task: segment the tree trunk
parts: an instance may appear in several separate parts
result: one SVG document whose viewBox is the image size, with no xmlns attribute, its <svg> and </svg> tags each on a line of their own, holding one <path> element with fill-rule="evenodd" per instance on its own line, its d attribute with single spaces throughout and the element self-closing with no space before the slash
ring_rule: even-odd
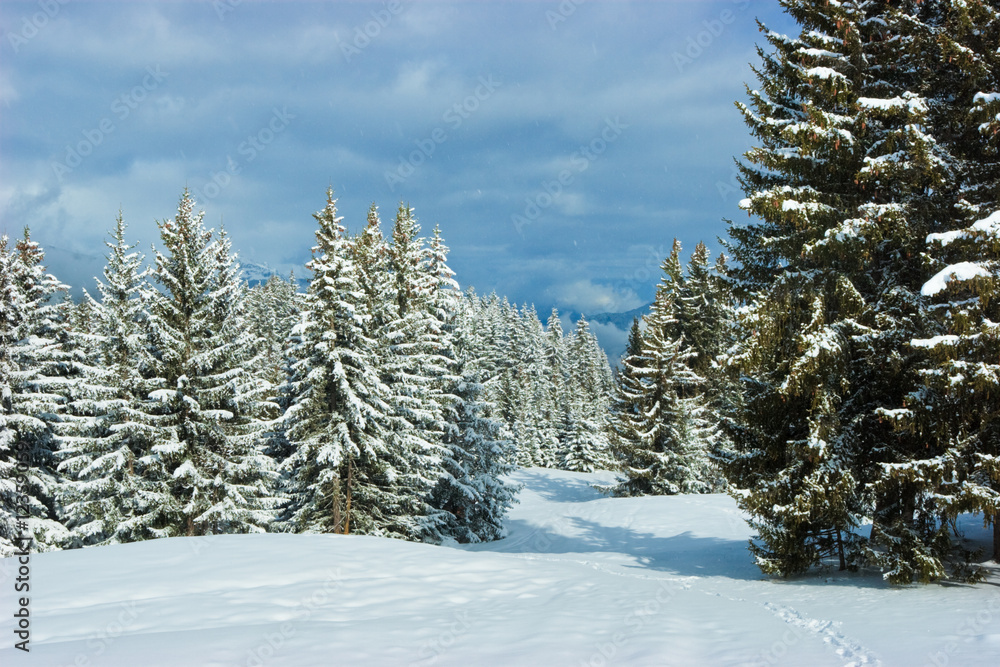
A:
<svg viewBox="0 0 1000 667">
<path fill-rule="evenodd" d="M 904 522 L 907 527 L 912 527 L 914 521 L 916 500 L 915 495 L 908 486 L 902 490 L 903 496 L 902 500 L 903 506 L 903 513 L 902 517 Z"/>
<path fill-rule="evenodd" d="M 998 563 L 1000 563 L 1000 511 L 994 512 L 993 521 L 993 560 Z"/>
<path fill-rule="evenodd" d="M 839 560 L 839 570 L 844 572 L 847 568 L 842 534 L 840 530 L 836 530 L 836 536 Z"/>
<path fill-rule="evenodd" d="M 353 457 L 349 455 L 348 462 L 347 491 L 346 498 L 344 533 L 345 535 L 349 534 L 349 526 L 350 522 L 352 481 L 352 465 Z"/>
<path fill-rule="evenodd" d="M 343 518 L 341 510 L 341 502 L 339 477 L 333 480 L 333 487 L 330 493 L 332 499 L 331 508 L 334 534 L 343 530 Z"/>
</svg>

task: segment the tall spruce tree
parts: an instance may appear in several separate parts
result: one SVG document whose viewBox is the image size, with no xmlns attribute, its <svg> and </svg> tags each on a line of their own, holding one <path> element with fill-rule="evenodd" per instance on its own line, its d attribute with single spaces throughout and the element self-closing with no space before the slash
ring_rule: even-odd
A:
<svg viewBox="0 0 1000 667">
<path fill-rule="evenodd" d="M 935 94 L 932 103 L 935 125 L 946 141 L 956 174 L 957 189 L 951 195 L 955 204 L 939 212 L 947 230 L 927 235 L 927 280 L 921 292 L 932 301 L 931 313 L 941 325 L 940 335 L 915 338 L 911 344 L 924 355 L 919 372 L 924 384 L 905 398 L 903 407 L 885 414 L 904 429 L 917 432 L 926 443 L 922 455 L 888 469 L 893 479 L 924 490 L 924 505 L 940 516 L 938 533 L 939 553 L 950 547 L 946 525 L 962 512 L 979 512 L 994 529 L 992 559 L 1000 560 L 1000 415 L 996 397 L 1000 388 L 1000 299 L 1000 140 L 1000 32 L 1000 8 L 990 3 L 941 3 L 935 34 L 940 51 L 931 51 L 936 65 L 928 76 Z"/>
<path fill-rule="evenodd" d="M 703 449 L 699 432 L 707 426 L 698 391 L 704 380 L 690 369 L 689 362 L 695 353 L 684 346 L 683 338 L 671 336 L 678 323 L 674 317 L 677 274 L 675 268 L 679 246 L 675 243 L 675 250 L 662 264 L 663 275 L 650 313 L 645 318 L 645 330 L 641 332 L 636 322 L 630 335 L 629 348 L 620 373 L 612 424 L 612 449 L 617 467 L 625 477 L 608 491 L 617 496 L 654 495 L 701 492 L 709 489 L 707 452 Z"/>
<path fill-rule="evenodd" d="M 284 519 L 296 531 L 347 533 L 356 532 L 412 539 L 422 538 L 422 521 L 429 511 L 427 496 L 431 487 L 427 469 L 427 452 L 420 447 L 411 424 L 401 415 L 398 388 L 389 386 L 393 370 L 378 352 L 393 353 L 380 348 L 353 243 L 338 217 L 332 191 L 328 189 L 326 207 L 315 215 L 318 225 L 313 257 L 308 266 L 313 274 L 302 318 L 293 333 L 297 340 L 291 383 L 294 399 L 286 414 L 288 438 L 296 449 L 282 465 L 289 479 L 288 491 L 292 498 Z M 398 301 L 385 312 L 398 314 Z"/>
<path fill-rule="evenodd" d="M 69 288 L 45 270 L 44 251 L 25 228 L 23 236 L 10 249 L 5 236 L 0 248 L 5 257 L 1 268 L 6 274 L 2 280 L 4 304 L 4 343 L 9 341 L 0 371 L 6 375 L 2 379 L 3 424 L 0 439 L 5 445 L 8 466 L 14 465 L 16 485 L 8 488 L 7 494 L 17 491 L 16 504 L 5 505 L 4 511 L 9 522 L 14 513 L 28 516 L 27 530 L 18 532 L 32 538 L 28 548 L 43 551 L 59 547 L 68 539 L 68 533 L 59 521 L 57 461 L 55 457 L 58 444 L 56 429 L 66 416 L 66 386 L 77 370 L 71 350 L 70 304 L 65 298 Z M 8 525 L 6 539 L 11 539 L 11 529 Z"/>
<path fill-rule="evenodd" d="M 609 463 L 607 454 L 608 442 L 605 417 L 608 409 L 612 387 L 607 359 L 600 347 L 585 318 L 581 316 L 567 346 L 568 362 L 570 366 L 570 385 L 567 397 L 569 402 L 564 413 L 570 421 L 566 428 L 568 434 L 560 450 L 560 467 L 567 470 L 589 472 L 606 467 Z"/>
<path fill-rule="evenodd" d="M 175 218 L 158 222 L 164 252 L 157 251 L 151 275 L 163 290 L 150 294 L 149 325 L 153 375 L 158 388 L 150 392 L 145 411 L 156 428 L 149 464 L 162 466 L 160 474 L 169 479 L 169 497 L 163 497 L 154 525 L 166 534 L 195 535 L 222 533 L 263 532 L 272 519 L 277 502 L 273 492 L 274 470 L 269 458 L 262 453 L 258 436 L 265 426 L 260 420 L 261 402 L 268 388 L 250 372 L 248 328 L 244 319 L 244 290 L 225 234 L 213 241 L 213 232 L 204 228 L 203 213 L 195 213 L 195 203 L 186 189 L 181 197 Z"/>
<path fill-rule="evenodd" d="M 18 477 L 18 465 L 21 458 L 21 473 L 28 471 L 30 458 L 25 444 L 23 449 L 18 437 L 21 420 L 14 410 L 15 364 L 13 349 L 19 340 L 18 329 L 24 316 L 22 308 L 24 302 L 14 278 L 14 257 L 10 251 L 8 237 L 3 235 L 0 239 L 0 408 L 0 502 L 0 557 L 8 557 L 16 551 L 23 533 L 28 533 L 17 525 L 18 517 L 27 515 L 27 509 L 21 499 L 25 490 Z"/>
<path fill-rule="evenodd" d="M 832 554 L 843 568 L 865 556 L 883 568 L 890 581 L 928 580 L 942 575 L 940 539 L 944 526 L 930 503 L 934 486 L 893 474 L 895 467 L 926 456 L 924 440 L 913 431 L 895 428 L 886 411 L 897 408 L 918 385 L 917 355 L 906 343 L 935 330 L 919 293 L 923 279 L 920 255 L 925 238 L 944 221 L 955 184 L 953 159 L 936 138 L 933 76 L 941 3 L 814 3 L 787 1 L 781 3 L 803 29 L 797 38 L 767 33 L 774 53 L 761 51 L 760 90 L 749 90 L 751 106 L 740 105 L 749 128 L 762 144 L 748 152 L 740 173 L 748 198 L 740 205 L 759 220 L 730 228 L 731 247 L 740 266 L 732 273 L 737 292 L 750 302 L 741 322 L 748 335 L 734 359 L 745 375 L 742 421 L 734 430 L 734 453 L 725 464 L 741 505 L 753 515 L 761 540 L 751 547 L 765 572 L 798 573 Z M 864 545 L 852 532 L 864 516 L 873 517 L 872 544 Z"/>
<path fill-rule="evenodd" d="M 504 437 L 502 424 L 489 416 L 491 406 L 487 404 L 477 370 L 471 362 L 472 346 L 459 309 L 461 294 L 453 272 L 447 264 L 448 249 L 443 242 L 439 228 L 435 228 L 425 269 L 435 285 L 429 302 L 436 325 L 435 337 L 440 366 L 445 360 L 448 373 L 435 375 L 435 400 L 439 402 L 443 418 L 443 446 L 442 474 L 431 494 L 431 506 L 439 511 L 430 513 L 426 524 L 427 538 L 433 541 L 449 538 L 462 542 L 479 542 L 499 539 L 505 535 L 503 520 L 514 500 L 516 489 L 501 478 L 514 470 L 514 444 Z"/>
<path fill-rule="evenodd" d="M 151 387 L 148 377 L 150 366 L 145 328 L 147 289 L 142 257 L 125 239 L 126 225 L 119 211 L 111 241 L 106 242 L 109 251 L 104 272 L 105 281 L 96 283 L 101 298 L 98 302 L 85 290 L 83 303 L 89 313 L 86 328 L 77 332 L 86 339 L 91 354 L 69 404 L 73 417 L 62 431 L 59 470 L 66 478 L 62 486 L 65 521 L 73 530 L 76 540 L 82 545 L 128 542 L 157 536 L 145 519 L 158 513 L 154 505 L 169 493 L 168 483 L 158 472 L 156 464 L 148 472 L 144 464 L 154 441 L 153 427 L 139 408 Z"/>
</svg>

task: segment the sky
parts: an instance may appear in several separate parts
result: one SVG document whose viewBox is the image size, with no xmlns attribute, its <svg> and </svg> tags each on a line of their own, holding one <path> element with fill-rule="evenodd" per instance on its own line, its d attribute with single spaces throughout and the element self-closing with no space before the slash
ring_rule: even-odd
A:
<svg viewBox="0 0 1000 667">
<path fill-rule="evenodd" d="M 378 204 L 387 235 L 400 202 L 411 204 L 426 235 L 439 224 L 461 286 L 535 305 L 544 318 L 551 308 L 588 314 L 627 311 L 652 300 L 660 265 L 676 236 L 688 254 L 700 239 L 717 253 L 727 218 L 739 218 L 739 192 L 733 160 L 753 144 L 734 102 L 745 98 L 745 84 L 755 86 L 756 45 L 765 43 L 756 20 L 782 33 L 795 30 L 775 0 L 514 1 L 258 2 L 250 0 L 161 1 L 0 1 L 0 233 L 18 237 L 26 224 L 45 249 L 49 271 L 75 288 L 93 289 L 119 208 L 129 226 L 128 236 L 149 258 L 158 239 L 156 221 L 172 217 L 185 186 L 193 192 L 209 227 L 225 226 L 241 259 L 302 276 L 314 242 L 315 213 L 332 187 L 348 230 L 361 229 L 370 203 Z M 625 334 L 610 325 L 594 327 L 609 353 L 624 346 Z"/>
</svg>

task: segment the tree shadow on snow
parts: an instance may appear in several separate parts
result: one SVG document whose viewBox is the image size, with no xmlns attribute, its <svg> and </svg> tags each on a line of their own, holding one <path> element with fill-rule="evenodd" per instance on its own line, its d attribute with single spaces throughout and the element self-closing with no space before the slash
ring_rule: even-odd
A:
<svg viewBox="0 0 1000 667">
<path fill-rule="evenodd" d="M 580 562 L 587 561 L 586 553 L 626 554 L 634 557 L 635 564 L 608 562 L 613 566 L 637 573 L 642 571 L 661 572 L 679 576 L 706 577 L 720 577 L 741 581 L 769 581 L 776 584 L 831 586 L 845 586 L 881 589 L 894 587 L 882 579 L 881 572 L 863 569 L 858 572 L 840 572 L 834 567 L 822 567 L 801 575 L 786 578 L 766 576 L 754 563 L 746 540 L 696 536 L 690 530 L 670 536 L 656 535 L 621 526 L 608 526 L 576 517 L 566 517 L 555 520 L 553 525 L 540 527 L 523 520 L 508 521 L 511 537 L 496 542 L 477 545 L 473 550 L 540 555 L 581 554 Z"/>
<path fill-rule="evenodd" d="M 585 502 L 606 497 L 588 481 L 583 479 L 554 478 L 550 475 L 522 470 L 517 474 L 517 480 L 524 483 L 526 489 L 537 493 L 546 500 L 556 502 Z"/>
<path fill-rule="evenodd" d="M 697 537 L 689 531 L 666 537 L 638 531 L 625 527 L 604 525 L 577 517 L 559 519 L 553 527 L 539 527 L 522 520 L 512 520 L 507 523 L 511 537 L 501 541 L 477 546 L 476 551 L 494 551 L 506 553 L 551 554 L 618 553 L 632 556 L 638 564 L 621 566 L 627 569 L 660 571 L 682 576 L 720 576 L 740 580 L 760 580 L 762 575 L 749 558 L 746 541 L 711 537 Z"/>
</svg>

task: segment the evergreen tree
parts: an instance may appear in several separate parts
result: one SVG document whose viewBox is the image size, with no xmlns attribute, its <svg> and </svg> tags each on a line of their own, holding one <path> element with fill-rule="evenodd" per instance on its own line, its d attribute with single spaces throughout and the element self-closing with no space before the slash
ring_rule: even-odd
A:
<svg viewBox="0 0 1000 667">
<path fill-rule="evenodd" d="M 292 330 L 298 322 L 303 305 L 303 295 L 298 292 L 296 279 L 293 272 L 287 280 L 275 275 L 270 277 L 264 284 L 249 290 L 247 296 L 247 319 L 250 326 L 251 337 L 254 341 L 252 355 L 259 360 L 255 375 L 271 387 L 266 401 L 272 414 L 283 414 L 291 404 L 291 389 L 288 383 L 290 367 L 293 362 L 292 347 Z M 261 436 L 264 440 L 264 452 L 278 465 L 291 454 L 293 449 L 286 436 L 284 419 L 271 422 Z"/>
<path fill-rule="evenodd" d="M 555 421 L 562 415 L 558 402 L 559 395 L 551 386 L 547 356 L 548 344 L 546 334 L 534 308 L 522 307 L 518 324 L 517 341 L 511 351 L 516 355 L 513 368 L 516 374 L 514 407 L 516 412 L 516 429 L 518 436 L 518 463 L 523 466 L 534 466 L 551 465 L 559 445 L 559 424 Z"/>
<path fill-rule="evenodd" d="M 554 307 L 546 323 L 544 344 L 546 367 L 546 377 L 545 390 L 548 395 L 543 405 L 548 408 L 542 415 L 546 425 L 542 437 L 542 444 L 538 463 L 544 467 L 555 467 L 560 460 L 560 453 L 572 438 L 574 417 L 571 413 L 569 362 L 566 347 L 566 341 L 558 312 Z"/>
<path fill-rule="evenodd" d="M 997 297 L 1000 280 L 1000 58 L 996 48 L 1000 35 L 1000 9 L 986 4 L 944 3 L 934 33 L 941 50 L 931 74 L 934 120 L 954 162 L 957 182 L 954 205 L 938 212 L 948 229 L 927 236 L 928 278 L 921 292 L 932 300 L 931 313 L 941 327 L 940 335 L 915 338 L 912 344 L 922 356 L 919 372 L 924 384 L 905 398 L 902 408 L 883 413 L 904 430 L 917 432 L 927 444 L 920 456 L 891 466 L 886 475 L 892 482 L 923 490 L 924 514 L 932 514 L 936 550 L 926 559 L 935 576 L 941 576 L 940 559 L 932 557 L 952 551 L 947 526 L 962 512 L 980 513 L 994 528 L 992 559 L 1000 561 L 1000 471 L 998 443 L 1000 410 L 996 398 L 1000 375 L 1000 302 Z"/>
<path fill-rule="evenodd" d="M 20 498 L 18 471 L 19 455 L 22 451 L 18 442 L 19 420 L 14 412 L 13 397 L 14 372 L 16 368 L 12 352 L 19 339 L 17 331 L 24 315 L 21 309 L 23 302 L 14 279 L 13 257 L 8 248 L 9 238 L 3 235 L 0 239 L 0 404 L 2 408 L 0 415 L 0 557 L 8 557 L 16 551 L 23 531 L 17 526 L 17 516 L 25 516 Z M 22 472 L 27 466 L 27 450 L 25 454 Z"/>
<path fill-rule="evenodd" d="M 142 268 L 143 258 L 125 239 L 126 225 L 119 211 L 104 271 L 105 281 L 96 284 L 102 300 L 96 301 L 85 289 L 82 304 L 88 309 L 87 328 L 77 330 L 91 353 L 74 388 L 69 407 L 74 416 L 62 429 L 59 471 L 67 477 L 62 489 L 67 525 L 72 528 L 77 540 L 84 545 L 135 541 L 158 535 L 146 523 L 146 517 L 157 513 L 153 505 L 169 493 L 168 484 L 155 472 L 159 469 L 154 464 L 148 477 L 143 462 L 154 440 L 153 429 L 139 408 L 151 388 L 146 377 L 151 361 L 148 355 L 145 328 L 145 272 Z"/>
<path fill-rule="evenodd" d="M 278 386 L 283 382 L 287 364 L 287 348 L 286 343 L 292 328 L 298 320 L 301 301 L 293 275 L 288 280 L 274 274 L 263 284 L 247 291 L 247 318 L 258 351 L 261 356 L 262 365 L 259 375 L 273 385 Z"/>
<path fill-rule="evenodd" d="M 560 465 L 563 469 L 581 472 L 590 472 L 606 466 L 608 442 L 605 426 L 605 418 L 609 405 L 611 386 L 605 371 L 608 367 L 607 360 L 585 318 L 581 316 L 568 344 L 571 385 L 568 395 L 569 403 L 565 409 L 567 438 L 562 447 Z"/>
<path fill-rule="evenodd" d="M 149 322 L 153 380 L 158 387 L 150 393 L 144 409 L 155 429 L 150 466 L 160 466 L 159 475 L 169 480 L 170 497 L 162 497 L 156 515 L 146 520 L 162 534 L 200 535 L 219 533 L 262 532 L 271 520 L 277 502 L 271 489 L 275 475 L 271 462 L 260 450 L 258 437 L 264 426 L 259 418 L 268 386 L 252 374 L 248 367 L 256 362 L 247 356 L 251 344 L 244 314 L 244 290 L 225 234 L 213 241 L 213 232 L 204 228 L 202 213 L 194 214 L 194 202 L 187 191 L 183 192 L 175 218 L 158 223 L 165 253 L 157 250 L 151 275 L 163 289 L 150 295 Z"/>
<path fill-rule="evenodd" d="M 628 459 L 633 448 L 640 440 L 640 433 L 637 427 L 642 408 L 641 401 L 644 391 L 643 378 L 646 360 L 643 353 L 644 345 L 639 319 L 635 317 L 629 331 L 628 342 L 615 378 L 615 385 L 608 415 L 609 451 L 615 466 Z"/>
<path fill-rule="evenodd" d="M 709 489 L 707 452 L 702 448 L 699 433 L 706 426 L 697 391 L 703 380 L 692 371 L 688 364 L 694 353 L 684 348 L 682 339 L 669 337 L 678 322 L 673 318 L 675 294 L 673 288 L 675 279 L 671 274 L 672 261 L 669 256 L 663 265 L 664 277 L 660 285 L 643 333 L 634 325 L 620 378 L 614 412 L 612 448 L 618 468 L 626 477 L 608 491 L 617 496 L 651 495 L 703 492 Z"/>
<path fill-rule="evenodd" d="M 514 449 L 512 441 L 503 437 L 502 424 L 488 416 L 491 406 L 486 404 L 483 389 L 469 355 L 473 347 L 459 315 L 460 290 L 446 261 L 448 250 L 441 237 L 439 228 L 435 228 L 426 269 L 435 284 L 430 302 L 436 324 L 435 339 L 439 354 L 448 360 L 448 373 L 436 376 L 435 383 L 440 387 L 436 394 L 444 419 L 443 445 L 446 449 L 442 463 L 443 474 L 432 491 L 431 506 L 440 511 L 430 514 L 427 523 L 428 538 L 436 542 L 447 536 L 460 542 L 478 542 L 499 539 L 505 535 L 503 519 L 514 500 L 516 489 L 501 478 L 513 471 Z"/>
<path fill-rule="evenodd" d="M 289 438 L 296 449 L 282 465 L 288 476 L 291 500 L 285 519 L 296 531 L 349 533 L 355 532 L 413 539 L 420 537 L 423 518 L 429 511 L 426 498 L 431 487 L 422 458 L 426 453 L 415 448 L 412 430 L 392 402 L 400 393 L 383 381 L 384 361 L 379 359 L 377 341 L 370 332 L 372 322 L 352 244 L 337 214 L 332 191 L 328 191 L 326 207 L 314 216 L 318 222 L 317 241 L 309 267 L 313 274 L 302 319 L 293 334 L 297 339 L 291 384 L 295 396 L 286 416 Z"/>
<path fill-rule="evenodd" d="M 799 573 L 828 555 L 838 556 L 842 569 L 865 555 L 883 567 L 892 581 L 940 577 L 939 550 L 929 547 L 943 527 L 923 503 L 933 494 L 929 486 L 908 484 L 891 473 L 892 467 L 924 456 L 922 439 L 883 420 L 885 410 L 897 407 L 916 386 L 915 355 L 905 344 L 932 329 L 920 296 L 920 250 L 926 236 L 935 231 L 954 183 L 951 160 L 932 135 L 933 106 L 926 93 L 935 33 L 932 27 L 940 3 L 811 3 L 787 0 L 781 4 L 803 28 L 798 38 L 768 33 L 774 54 L 761 53 L 761 90 L 750 91 L 751 107 L 741 106 L 746 122 L 761 144 L 747 153 L 740 172 L 748 198 L 740 205 L 760 220 L 730 228 L 731 246 L 740 267 L 731 273 L 739 295 L 750 301 L 741 321 L 747 335 L 733 359 L 745 374 L 741 423 L 733 429 L 734 451 L 726 462 L 726 474 L 737 490 L 737 500 L 754 517 L 761 541 L 751 547 L 765 572 Z M 851 533 L 864 515 L 874 517 L 873 548 L 868 548 Z"/>
<path fill-rule="evenodd" d="M 436 510 L 425 502 L 429 492 L 439 480 L 441 457 L 447 450 L 442 443 L 444 425 L 443 410 L 455 399 L 447 393 L 453 383 L 451 342 L 445 330 L 452 315 L 448 293 L 458 285 L 451 285 L 451 271 L 444 262 L 447 252 L 438 234 L 438 248 L 432 252 L 427 246 L 410 207 L 401 203 L 395 219 L 389 253 L 389 263 L 394 283 L 396 303 L 387 326 L 390 344 L 382 365 L 383 376 L 391 390 L 389 402 L 393 409 L 392 429 L 389 433 L 389 448 L 405 460 L 408 493 L 419 501 L 418 522 L 428 521 L 425 515 Z"/>
<path fill-rule="evenodd" d="M 0 518 L 0 551 L 7 551 L 23 533 L 34 541 L 26 547 L 42 551 L 58 547 L 69 536 L 58 520 L 56 461 L 54 457 L 57 446 L 53 428 L 65 412 L 65 385 L 74 368 L 71 357 L 63 346 L 69 342 L 69 302 L 63 298 L 68 288 L 44 270 L 44 250 L 31 238 L 28 228 L 11 250 L 6 237 L 0 238 L 0 284 L 3 314 L 0 332 L 4 349 L 0 358 L 0 388 L 3 410 L 0 426 L 0 467 L 15 474 L 0 486 L 4 499 L 3 514 Z M 28 516 L 27 531 L 20 531 L 14 523 L 14 516 Z"/>
</svg>

